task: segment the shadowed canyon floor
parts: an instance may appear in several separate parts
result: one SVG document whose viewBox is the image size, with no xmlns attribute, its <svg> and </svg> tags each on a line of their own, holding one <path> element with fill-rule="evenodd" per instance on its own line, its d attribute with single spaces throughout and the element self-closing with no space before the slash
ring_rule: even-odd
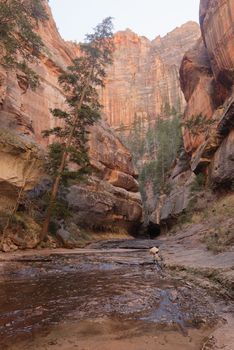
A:
<svg viewBox="0 0 234 350">
<path fill-rule="evenodd" d="M 71 251 L 62 249 L 53 251 L 49 250 L 20 252 L 10 254 L 0 255 L 0 329 L 1 349 L 21 350 L 34 349 L 78 349 L 82 350 L 109 349 L 149 350 L 156 348 L 160 350 L 219 349 L 225 344 L 225 349 L 234 349 L 225 343 L 226 339 L 220 339 L 226 335 L 232 342 L 230 328 L 232 322 L 230 301 L 211 296 L 209 290 L 199 285 L 195 280 L 190 280 L 179 272 L 167 269 L 161 274 L 153 263 L 147 249 L 158 242 L 165 251 L 166 262 L 169 266 L 169 256 L 174 254 L 164 247 L 163 239 L 157 242 L 148 240 L 126 240 L 128 241 L 104 242 L 96 244 L 96 248 L 78 249 Z M 214 340 L 216 345 L 220 341 L 220 347 L 214 347 Z M 229 319 L 228 323 L 224 319 Z"/>
</svg>

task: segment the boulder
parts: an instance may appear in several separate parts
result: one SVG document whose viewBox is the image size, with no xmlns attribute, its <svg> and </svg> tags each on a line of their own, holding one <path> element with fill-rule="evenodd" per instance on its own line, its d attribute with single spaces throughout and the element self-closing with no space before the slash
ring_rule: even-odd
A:
<svg viewBox="0 0 234 350">
<path fill-rule="evenodd" d="M 76 246 L 77 242 L 76 240 L 70 232 L 63 228 L 60 228 L 56 233 L 57 238 L 61 241 L 64 247 L 69 248 L 74 248 Z"/>
<path fill-rule="evenodd" d="M 128 232 L 132 234 L 137 234 L 136 229 L 140 226 L 142 215 L 142 207 L 140 195 L 114 186 L 98 179 L 94 179 L 89 185 L 76 185 L 72 186 L 68 195 L 67 198 L 69 205 L 73 213 L 72 219 L 78 226 L 87 227 L 91 229 L 99 230 L 112 231 L 110 232 L 121 231 Z"/>
<path fill-rule="evenodd" d="M 116 187 L 123 188 L 132 192 L 138 192 L 139 190 L 139 186 L 137 181 L 131 176 L 122 172 L 116 170 L 112 170 L 106 175 L 105 179 L 111 184 Z"/>
</svg>

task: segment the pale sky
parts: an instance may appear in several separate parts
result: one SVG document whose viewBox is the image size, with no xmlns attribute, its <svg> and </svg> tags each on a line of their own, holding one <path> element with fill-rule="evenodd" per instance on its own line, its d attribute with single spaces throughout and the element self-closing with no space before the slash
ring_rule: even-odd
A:
<svg viewBox="0 0 234 350">
<path fill-rule="evenodd" d="M 79 41 L 83 41 L 86 33 L 92 32 L 92 29 L 106 17 L 110 16 L 114 18 L 114 32 L 128 28 L 140 35 L 146 36 L 150 40 L 154 39 L 157 35 L 163 36 L 175 28 L 190 20 L 198 21 L 199 4 L 201 0 L 50 0 L 49 3 L 52 9 L 57 26 L 62 37 L 66 40 Z"/>
</svg>

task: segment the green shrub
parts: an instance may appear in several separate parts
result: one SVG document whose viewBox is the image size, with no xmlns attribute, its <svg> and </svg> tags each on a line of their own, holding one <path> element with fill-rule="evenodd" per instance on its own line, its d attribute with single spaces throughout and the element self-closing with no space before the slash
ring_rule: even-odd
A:
<svg viewBox="0 0 234 350">
<path fill-rule="evenodd" d="M 201 133 L 206 131 L 208 126 L 212 125 L 214 121 L 212 119 L 208 119 L 207 116 L 206 116 L 201 113 L 200 114 L 191 116 L 189 120 L 185 121 L 183 124 L 184 127 L 188 129 L 191 134 L 195 136 Z"/>
<path fill-rule="evenodd" d="M 198 192 L 202 190 L 205 186 L 206 182 L 206 176 L 202 173 L 201 173 L 197 175 L 193 182 L 191 186 L 191 191 L 194 192 Z"/>
<path fill-rule="evenodd" d="M 37 75 L 29 68 L 28 63 L 34 61 L 44 49 L 44 45 L 41 38 L 35 30 L 36 21 L 43 21 L 49 19 L 44 8 L 44 0 L 9 0 L 0 2 L 0 49 L 2 53 L 0 59 L 0 63 L 8 68 L 21 70 L 27 77 L 31 88 L 37 87 L 39 80 Z"/>
<path fill-rule="evenodd" d="M 49 225 L 49 231 L 51 235 L 56 235 L 57 231 L 59 227 L 58 228 L 58 224 L 53 221 L 51 221 Z"/>
</svg>

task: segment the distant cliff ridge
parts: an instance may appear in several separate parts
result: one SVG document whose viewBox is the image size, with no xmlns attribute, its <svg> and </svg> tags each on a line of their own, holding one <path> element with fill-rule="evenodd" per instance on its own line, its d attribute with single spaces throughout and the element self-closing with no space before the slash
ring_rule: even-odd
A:
<svg viewBox="0 0 234 350">
<path fill-rule="evenodd" d="M 144 37 L 139 36 L 130 30 L 122 31 L 115 34 L 115 45 L 114 64 L 108 70 L 106 81 L 106 86 L 101 95 L 103 106 L 104 104 L 104 115 L 110 124 L 116 129 L 122 128 L 129 129 L 137 116 L 145 120 L 154 119 L 161 113 L 166 103 L 178 111 L 183 111 L 185 106 L 185 102 L 183 94 L 180 88 L 179 77 L 179 67 L 184 53 L 194 45 L 200 36 L 200 30 L 198 24 L 194 22 L 189 22 L 175 29 L 164 37 L 157 37 L 155 40 L 151 41 Z"/>
</svg>

